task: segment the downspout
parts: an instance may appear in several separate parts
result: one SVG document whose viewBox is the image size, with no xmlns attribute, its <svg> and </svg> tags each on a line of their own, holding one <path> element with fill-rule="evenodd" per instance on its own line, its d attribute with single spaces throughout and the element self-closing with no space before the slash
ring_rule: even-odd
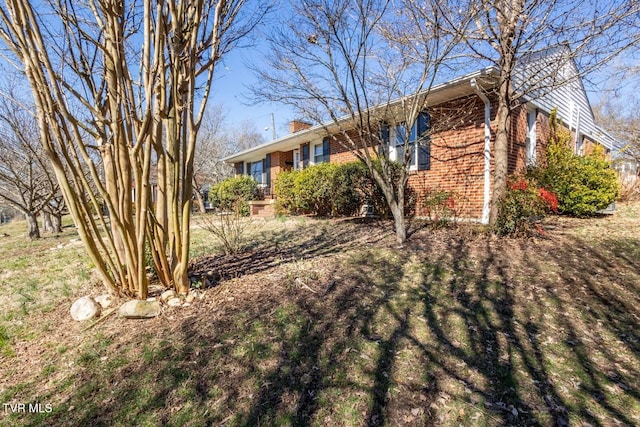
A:
<svg viewBox="0 0 640 427">
<path fill-rule="evenodd" d="M 469 82 L 472 88 L 484 103 L 484 152 L 484 191 L 481 224 L 489 224 L 491 189 L 491 123 L 490 119 L 491 107 L 490 101 L 477 84 L 475 77 Z"/>
</svg>

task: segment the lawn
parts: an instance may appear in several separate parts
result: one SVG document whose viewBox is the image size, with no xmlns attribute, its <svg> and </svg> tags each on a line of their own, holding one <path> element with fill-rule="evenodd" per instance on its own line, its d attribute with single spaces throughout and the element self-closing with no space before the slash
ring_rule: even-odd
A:
<svg viewBox="0 0 640 427">
<path fill-rule="evenodd" d="M 542 237 L 499 240 L 473 225 L 437 229 L 415 223 L 407 246 L 396 248 L 390 223 L 358 220 L 275 219 L 254 223 L 246 253 L 223 256 L 220 246 L 198 227 L 193 230 L 193 271 L 213 282 L 190 307 L 164 308 L 160 317 L 144 321 L 109 317 L 92 326 L 71 321 L 67 311 L 76 297 L 102 293 L 72 226 L 60 236 L 48 236 L 36 242 L 26 241 L 21 223 L 0 226 L 0 302 L 3 306 L 0 324 L 0 425 L 15 426 L 65 425 L 172 426 L 336 425 L 591 426 L 640 425 L 640 204 L 619 205 L 615 215 L 591 219 L 549 218 Z"/>
</svg>

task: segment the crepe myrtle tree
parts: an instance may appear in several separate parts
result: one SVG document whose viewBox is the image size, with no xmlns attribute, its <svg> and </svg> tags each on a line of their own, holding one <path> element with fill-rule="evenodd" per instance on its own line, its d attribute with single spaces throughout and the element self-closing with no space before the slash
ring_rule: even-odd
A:
<svg viewBox="0 0 640 427">
<path fill-rule="evenodd" d="M 493 94 L 497 100 L 497 107 L 495 123 L 496 130 L 494 152 L 495 168 L 490 223 L 495 223 L 499 204 L 506 191 L 508 168 L 508 152 L 510 129 L 514 111 L 531 97 L 540 97 L 553 90 L 564 85 L 577 84 L 605 65 L 622 52 L 637 45 L 640 39 L 640 3 L 633 0 L 610 2 L 583 0 L 467 0 L 438 2 L 438 21 L 442 31 L 458 35 L 464 42 L 468 63 L 494 65 L 498 71 L 496 90 Z M 474 18 L 468 21 L 469 12 Z"/>
<path fill-rule="evenodd" d="M 427 99 L 439 71 L 453 54 L 459 40 L 457 36 L 441 32 L 437 19 L 425 21 L 424 14 L 435 15 L 440 12 L 433 1 L 422 2 L 379 0 L 340 0 L 331 2 L 309 1 L 291 4 L 292 15 L 279 27 L 273 25 L 265 36 L 270 45 L 269 55 L 265 60 L 270 66 L 253 66 L 262 83 L 252 88 L 260 99 L 292 105 L 303 118 L 324 127 L 326 134 L 365 164 L 384 195 L 393 217 L 397 243 L 402 245 L 408 236 L 405 218 L 405 189 L 412 166 L 419 167 L 428 160 L 429 136 L 435 129 L 430 126 Z"/>
<path fill-rule="evenodd" d="M 30 86 L 37 114 L 40 142 L 52 165 L 69 210 L 96 269 L 105 285 L 116 294 L 146 299 L 149 281 L 146 270 L 146 254 L 150 254 L 161 283 L 183 293 L 188 291 L 189 246 L 194 154 L 197 137 L 207 102 L 213 89 L 214 72 L 221 59 L 258 23 L 268 8 L 244 0 L 104 1 L 45 0 L 36 4 L 27 0 L 6 0 L 0 7 L 0 38 L 11 61 L 24 75 Z M 109 216 L 101 215 L 104 206 Z"/>
</svg>

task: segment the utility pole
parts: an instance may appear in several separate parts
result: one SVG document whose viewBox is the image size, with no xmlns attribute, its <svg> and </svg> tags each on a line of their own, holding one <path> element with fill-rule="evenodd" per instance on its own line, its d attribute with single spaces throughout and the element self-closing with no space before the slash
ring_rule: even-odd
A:
<svg viewBox="0 0 640 427">
<path fill-rule="evenodd" d="M 275 122 L 274 113 L 271 113 L 271 118 L 272 136 L 272 137 L 274 141 L 277 137 L 276 133 Z"/>
</svg>

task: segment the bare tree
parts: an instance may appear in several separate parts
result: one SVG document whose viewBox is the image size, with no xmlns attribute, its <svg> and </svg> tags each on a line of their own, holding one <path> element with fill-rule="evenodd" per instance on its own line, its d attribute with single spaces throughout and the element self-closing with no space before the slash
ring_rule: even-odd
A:
<svg viewBox="0 0 640 427">
<path fill-rule="evenodd" d="M 640 88 L 640 79 L 638 73 L 640 66 L 626 65 L 621 67 L 615 67 L 608 76 L 610 84 L 610 90 L 604 94 L 594 108 L 596 119 L 605 129 L 615 136 L 619 144 L 616 148 L 617 160 L 628 161 L 636 165 L 640 165 L 640 96 L 638 92 Z M 628 83 L 625 88 L 620 88 L 619 81 L 624 81 Z M 636 171 L 640 177 L 640 167 Z"/>
<path fill-rule="evenodd" d="M 454 1 L 438 2 L 443 29 L 463 37 L 470 57 L 480 63 L 494 65 L 499 70 L 496 94 L 497 102 L 495 147 L 495 169 L 490 223 L 494 223 L 498 212 L 497 206 L 505 192 L 508 167 L 508 143 L 512 114 L 528 96 L 540 96 L 550 90 L 583 78 L 604 65 L 622 51 L 638 43 L 640 39 L 639 25 L 640 15 L 640 4 L 635 1 L 606 2 L 547 0 L 469 0 L 465 2 Z M 577 72 L 568 78 L 562 71 L 573 63 L 577 64 Z M 469 25 L 463 25 L 470 11 L 475 17 Z M 525 64 L 534 66 L 527 70 Z M 540 61 L 545 55 L 548 60 Z"/>
<path fill-rule="evenodd" d="M 50 0 L 38 3 L 36 12 L 32 3 L 26 0 L 6 0 L 0 10 L 0 38 L 13 54 L 12 60 L 22 69 L 31 87 L 36 107 L 42 146 L 51 160 L 70 212 L 91 258 L 105 284 L 116 293 L 145 298 L 149 289 L 144 250 L 150 251 L 161 282 L 183 294 L 188 291 L 189 229 L 193 187 L 193 167 L 196 139 L 212 88 L 214 71 L 221 57 L 254 27 L 265 11 L 264 7 L 247 8 L 245 0 L 209 0 L 164 2 L 149 0 L 139 2 Z M 108 211 L 108 218 L 101 215 L 103 204 Z"/>
<path fill-rule="evenodd" d="M 304 118 L 325 127 L 325 132 L 365 164 L 383 193 L 394 219 L 397 242 L 403 244 L 407 236 L 404 206 L 410 163 L 425 157 L 430 129 L 426 112 L 428 95 L 440 68 L 458 43 L 457 36 L 441 33 L 437 20 L 425 20 L 423 14 L 437 15 L 440 11 L 429 1 L 417 5 L 410 1 L 396 2 L 381 0 L 333 1 L 312 1 L 293 6 L 293 15 L 283 27 L 267 36 L 272 48 L 269 53 L 270 70 L 257 70 L 264 84 L 253 89 L 261 98 L 295 106 Z M 401 144 L 398 148 L 397 169 L 389 156 L 389 129 L 394 129 Z"/>
<path fill-rule="evenodd" d="M 225 116 L 221 105 L 216 105 L 208 110 L 203 120 L 201 127 L 194 157 L 194 166 L 193 183 L 194 193 L 197 200 L 199 209 L 201 213 L 205 213 L 205 206 L 203 193 L 212 185 L 230 175 L 229 167 L 221 160 L 225 155 L 227 151 L 226 146 Z"/>
<path fill-rule="evenodd" d="M 29 239 L 40 239 L 40 231 L 36 216 L 46 208 L 54 197 L 60 195 L 56 179 L 47 157 L 39 142 L 38 127 L 34 117 L 24 109 L 14 103 L 5 100 L 0 107 L 0 126 L 3 130 L 0 135 L 0 198 L 21 212 L 26 217 Z"/>
<path fill-rule="evenodd" d="M 204 192 L 214 185 L 233 175 L 233 168 L 221 159 L 233 153 L 259 145 L 265 141 L 262 135 L 256 131 L 253 122 L 245 121 L 236 127 L 230 127 L 226 122 L 222 106 L 217 105 L 210 109 L 205 116 L 201 128 L 194 158 L 194 175 L 193 182 L 195 194 L 201 213 L 205 213 Z"/>
</svg>

